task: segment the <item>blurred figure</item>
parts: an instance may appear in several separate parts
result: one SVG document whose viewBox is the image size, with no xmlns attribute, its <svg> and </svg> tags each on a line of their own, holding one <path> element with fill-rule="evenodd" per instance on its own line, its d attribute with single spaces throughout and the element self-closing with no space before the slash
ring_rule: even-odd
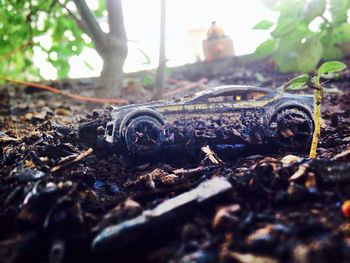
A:
<svg viewBox="0 0 350 263">
<path fill-rule="evenodd" d="M 208 29 L 207 34 L 207 39 L 203 41 L 203 49 L 206 62 L 207 61 L 215 60 L 216 59 L 220 59 L 233 56 L 234 54 L 233 42 L 231 38 L 227 36 L 225 36 L 224 31 L 221 27 L 216 24 L 216 21 L 213 21 L 211 27 Z"/>
<path fill-rule="evenodd" d="M 220 26 L 216 25 L 216 21 L 213 21 L 212 24 L 207 33 L 207 39 L 216 39 L 222 37 L 224 37 L 224 32 L 222 28 Z"/>
</svg>

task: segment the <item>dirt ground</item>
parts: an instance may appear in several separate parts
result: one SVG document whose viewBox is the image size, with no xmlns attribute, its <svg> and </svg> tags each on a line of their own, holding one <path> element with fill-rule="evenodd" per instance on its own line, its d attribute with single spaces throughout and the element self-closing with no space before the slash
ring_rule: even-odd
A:
<svg viewBox="0 0 350 263">
<path fill-rule="evenodd" d="M 226 155 L 223 163 L 213 164 L 203 154 L 192 160 L 171 156 L 145 162 L 130 160 L 124 156 L 94 145 L 94 140 L 98 134 L 96 127 L 105 125 L 109 118 L 110 107 L 106 105 L 95 105 L 69 100 L 51 93 L 7 84 L 0 88 L 0 142 L 1 146 L 0 173 L 0 262 L 97 262 L 101 261 L 144 262 L 350 262 L 350 204 L 347 208 L 344 204 L 350 197 L 350 72 L 348 71 L 325 84 L 336 92 L 326 94 L 322 109 L 324 121 L 317 159 L 309 160 L 306 152 L 275 152 L 267 155 L 235 156 Z M 210 65 L 199 66 L 195 73 L 176 69 L 166 83 L 168 94 L 180 95 L 210 86 L 225 84 L 243 84 L 276 87 L 289 79 L 292 75 L 279 74 L 270 61 L 263 61 L 259 63 L 233 63 L 223 71 L 207 70 Z M 165 201 L 197 188 L 202 182 L 217 177 L 223 178 L 231 184 L 231 190 L 206 203 L 192 203 L 163 217 L 159 216 L 156 226 L 145 225 L 138 231 L 126 235 L 116 243 L 101 245 L 103 252 L 91 250 L 92 242 L 103 229 L 143 215 L 144 211 L 153 209 Z M 64 90 L 91 95 L 95 80 L 82 80 L 52 83 Z M 140 102 L 149 98 L 147 89 L 141 88 L 136 81 L 125 90 L 126 98 L 133 102 Z M 92 122 L 96 125 L 86 137 L 79 136 L 79 128 Z"/>
</svg>

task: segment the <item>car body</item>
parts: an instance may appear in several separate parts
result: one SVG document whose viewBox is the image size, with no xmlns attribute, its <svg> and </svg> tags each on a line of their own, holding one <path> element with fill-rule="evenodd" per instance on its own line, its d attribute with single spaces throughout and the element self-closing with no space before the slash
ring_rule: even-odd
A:
<svg viewBox="0 0 350 263">
<path fill-rule="evenodd" d="M 313 113 L 313 97 L 309 95 L 298 95 L 287 93 L 280 89 L 276 90 L 268 88 L 245 86 L 230 85 L 211 88 L 184 98 L 133 105 L 115 108 L 111 112 L 112 120 L 107 123 L 104 140 L 112 146 L 125 147 L 130 154 L 144 154 L 155 153 L 164 148 L 196 148 L 206 145 L 239 145 L 243 146 L 266 145 L 274 145 L 284 149 L 293 150 L 300 150 L 310 144 L 314 128 Z"/>
</svg>

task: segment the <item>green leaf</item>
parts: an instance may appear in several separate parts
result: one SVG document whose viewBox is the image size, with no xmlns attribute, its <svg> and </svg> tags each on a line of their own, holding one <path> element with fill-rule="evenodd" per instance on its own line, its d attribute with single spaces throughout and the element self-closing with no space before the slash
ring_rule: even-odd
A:
<svg viewBox="0 0 350 263">
<path fill-rule="evenodd" d="M 53 0 L 46 0 L 24 1 L 10 0 L 8 1 L 0 0 L 0 57 L 6 56 L 26 43 L 33 37 L 35 46 L 41 47 L 42 51 L 48 54 L 53 51 L 57 52 L 58 56 L 58 61 L 48 60 L 57 69 L 59 78 L 65 78 L 69 70 L 69 65 L 68 61 L 71 56 L 79 54 L 84 46 L 86 46 L 85 41 L 81 39 L 82 32 L 73 19 Z M 32 63 L 33 51 L 29 45 L 22 50 L 13 54 L 0 64 L 0 75 L 16 76 L 22 79 L 29 78 L 39 80 L 40 73 L 38 68 Z M 68 31 L 75 37 L 74 41 L 69 42 L 66 32 Z M 103 7 L 105 0 L 100 0 L 99 11 L 103 13 Z M 45 41 L 39 38 L 44 35 Z M 48 45 L 44 45 L 44 42 L 49 43 Z M 41 45 L 46 46 L 44 49 Z"/>
<path fill-rule="evenodd" d="M 348 0 L 330 0 L 330 11 L 332 19 L 331 18 L 332 22 L 334 28 L 340 24 L 347 22 L 347 17 L 348 19 L 347 13 L 350 7 L 350 1 Z"/>
<path fill-rule="evenodd" d="M 150 86 L 154 85 L 155 80 L 153 76 L 149 75 L 145 75 L 143 79 L 143 86 Z"/>
<path fill-rule="evenodd" d="M 253 29 L 264 30 L 270 29 L 273 25 L 274 23 L 268 20 L 263 20 L 261 21 L 254 26 Z"/>
<path fill-rule="evenodd" d="M 151 61 L 149 55 L 144 51 L 140 48 L 137 48 L 138 51 L 142 54 L 145 59 L 145 61 L 141 64 L 146 65 L 150 65 L 151 63 Z"/>
<path fill-rule="evenodd" d="M 103 12 L 106 11 L 106 1 L 104 0 L 98 0 L 98 6 L 97 10 L 94 11 L 94 13 L 97 17 L 101 17 L 103 16 Z"/>
<path fill-rule="evenodd" d="M 280 1 L 270 0 L 261 0 L 262 3 L 268 8 L 274 11 L 279 11 L 280 9 L 281 2 Z"/>
<path fill-rule="evenodd" d="M 322 56 L 323 52 L 323 47 L 319 39 L 317 38 L 313 38 L 308 40 L 302 45 L 302 46 L 298 54 L 298 62 L 297 60 L 298 66 L 298 71 L 301 72 L 308 72 L 312 71 L 316 67 Z"/>
<path fill-rule="evenodd" d="M 280 7 L 280 18 L 292 18 L 296 20 L 297 20 L 300 18 L 302 10 L 304 9 L 305 1 L 306 0 L 273 0 L 281 2 Z"/>
<path fill-rule="evenodd" d="M 307 37 L 312 37 L 314 33 L 310 32 L 309 28 L 308 30 L 308 25 L 304 22 L 299 22 L 292 32 L 282 37 L 278 38 L 278 45 L 277 52 L 282 53 L 287 53 L 286 56 L 296 58 L 298 51 L 301 49 L 302 45 L 302 40 Z"/>
<path fill-rule="evenodd" d="M 349 41 L 350 41 L 350 24 L 346 22 L 345 22 L 335 28 L 334 29 L 332 33 L 330 38 L 332 42 L 332 43 L 337 44 L 343 43 Z"/>
<path fill-rule="evenodd" d="M 297 65 L 297 61 L 298 55 L 297 51 L 289 51 L 287 52 L 276 52 L 273 56 L 278 66 L 279 70 L 283 73 L 290 72 L 294 72 L 298 71 Z"/>
<path fill-rule="evenodd" d="M 330 61 L 322 64 L 318 70 L 318 74 L 316 75 L 320 76 L 324 74 L 332 73 L 337 72 L 344 71 L 342 70 L 346 69 L 347 65 L 339 61 Z"/>
<path fill-rule="evenodd" d="M 263 58 L 273 54 L 276 48 L 276 40 L 272 39 L 268 39 L 258 46 L 254 53 L 254 57 L 260 59 L 258 58 Z"/>
<path fill-rule="evenodd" d="M 338 86 L 333 85 L 329 88 L 325 87 L 323 87 L 323 91 L 326 93 L 331 93 L 335 94 L 334 93 L 342 95 L 345 93 L 337 87 Z"/>
<path fill-rule="evenodd" d="M 310 22 L 315 18 L 322 15 L 325 11 L 326 5 L 326 1 L 324 0 L 310 0 L 312 1 L 308 1 L 306 5 L 306 8 L 304 9 L 303 16 L 304 17 Z"/>
<path fill-rule="evenodd" d="M 322 57 L 323 60 L 330 60 L 337 59 L 341 59 L 343 55 L 343 52 L 338 48 L 334 46 L 330 46 L 326 48 L 325 47 Z"/>
<path fill-rule="evenodd" d="M 272 54 L 281 72 L 290 72 L 294 71 L 303 72 L 309 72 L 315 69 L 321 58 L 339 58 L 342 54 L 342 47 L 338 45 L 350 39 L 349 24 L 340 19 L 337 19 L 344 22 L 336 25 L 338 26 L 333 26 L 334 17 L 328 22 L 323 22 L 320 31 L 312 31 L 309 26 L 311 21 L 329 11 L 330 6 L 332 10 L 330 13 L 343 16 L 348 10 L 350 6 L 350 0 L 262 0 L 268 7 L 273 6 L 274 10 L 279 11 L 279 17 L 277 21 L 276 26 L 271 35 L 275 42 L 270 41 L 262 43 L 257 49 L 255 53 L 255 57 L 262 57 Z M 270 28 L 262 22 L 256 25 L 255 28 Z"/>
<path fill-rule="evenodd" d="M 286 90 L 299 90 L 306 89 L 308 88 L 307 84 L 309 80 L 309 76 L 308 74 L 304 74 L 296 77 L 289 81 L 289 83 L 286 88 Z"/>
<path fill-rule="evenodd" d="M 271 35 L 276 38 L 279 37 L 281 37 L 288 34 L 294 30 L 295 30 L 295 26 L 296 26 L 298 21 L 296 19 L 292 18 L 282 18 L 280 17 L 278 21 L 276 29 L 273 31 L 272 31 Z"/>
</svg>

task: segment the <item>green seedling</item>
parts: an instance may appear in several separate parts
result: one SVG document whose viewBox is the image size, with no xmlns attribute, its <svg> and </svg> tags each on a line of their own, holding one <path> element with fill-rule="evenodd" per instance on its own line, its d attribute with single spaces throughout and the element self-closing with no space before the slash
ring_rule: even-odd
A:
<svg viewBox="0 0 350 263">
<path fill-rule="evenodd" d="M 305 74 L 298 76 L 290 81 L 284 85 L 285 90 L 304 90 L 310 88 L 314 90 L 314 115 L 315 127 L 311 146 L 309 156 L 309 158 L 316 158 L 317 152 L 317 147 L 320 135 L 321 119 L 321 104 L 324 92 L 324 87 L 320 80 L 324 76 L 328 74 L 343 71 L 347 67 L 344 63 L 337 61 L 330 61 L 322 64 L 319 68 L 316 76 L 310 76 L 309 74 Z"/>
</svg>

